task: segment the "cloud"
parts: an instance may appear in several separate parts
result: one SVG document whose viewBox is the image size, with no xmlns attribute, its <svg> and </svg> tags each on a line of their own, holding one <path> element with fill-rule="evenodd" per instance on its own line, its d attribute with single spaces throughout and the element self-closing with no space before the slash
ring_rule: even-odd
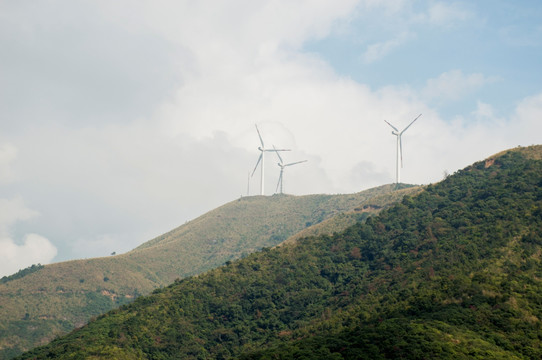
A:
<svg viewBox="0 0 542 360">
<path fill-rule="evenodd" d="M 437 100 L 438 102 L 455 101 L 473 93 L 474 92 L 485 85 L 500 80 L 496 77 L 487 77 L 480 73 L 475 73 L 466 75 L 460 70 L 456 69 L 443 73 L 436 78 L 430 79 L 427 80 L 425 88 L 422 90 L 422 94 L 425 99 L 432 100 Z"/>
<path fill-rule="evenodd" d="M 527 145 L 540 144 L 540 132 L 542 131 L 540 121 L 542 118 L 542 93 L 524 98 L 518 105 L 515 112 L 510 120 L 510 128 L 506 129 L 510 146 L 521 145 Z"/>
<path fill-rule="evenodd" d="M 369 10 L 373 10 L 377 9 L 380 10 L 384 10 L 388 14 L 395 14 L 399 12 L 404 10 L 406 6 L 410 4 L 405 0 L 364 0 L 359 2 L 359 7 L 366 11 Z"/>
<path fill-rule="evenodd" d="M 431 4 L 428 10 L 428 21 L 433 24 L 444 27 L 451 27 L 459 23 L 467 21 L 474 17 L 474 13 L 463 4 L 455 2 L 456 3 L 442 2 L 436 2 Z"/>
<path fill-rule="evenodd" d="M 83 125 L 90 121 L 94 123 L 124 122 L 128 118 L 144 116 L 152 113 L 155 102 L 166 96 L 180 80 L 175 70 L 178 64 L 171 62 L 175 57 L 177 49 L 165 39 L 148 33 L 131 33 L 124 28 L 121 21 L 108 20 L 101 12 L 103 8 L 96 3 L 74 4 L 65 1 L 44 3 L 35 7 L 5 2 L 0 2 L 0 47 L 4 50 L 0 60 L 0 105 L 2 109 L 0 123 L 4 133 L 20 131 L 38 124 L 56 123 L 71 126 Z"/>
<path fill-rule="evenodd" d="M 22 245 L 15 244 L 13 240 L 4 238 L 5 239 L 0 239 L 0 277 L 16 273 L 18 271 L 34 264 L 48 264 L 57 255 L 57 249 L 48 239 L 36 234 L 27 234 Z"/>
<path fill-rule="evenodd" d="M 366 161 L 361 161 L 352 167 L 351 174 L 353 181 L 360 184 L 369 181 L 371 182 L 384 184 L 389 182 L 390 177 L 390 173 L 385 170 L 383 166 L 378 166 L 372 162 Z"/>
<path fill-rule="evenodd" d="M 366 51 L 362 54 L 362 58 L 365 63 L 370 63 L 374 62 L 383 58 L 397 48 L 404 44 L 408 39 L 413 36 L 405 32 L 390 40 L 369 45 Z"/>
<path fill-rule="evenodd" d="M 22 221 L 30 219 L 38 215 L 39 214 L 35 211 L 27 208 L 24 204 L 23 200 L 20 197 L 9 200 L 7 199 L 0 199 L 0 236 L 8 236 L 10 227 L 18 221 Z"/>
<path fill-rule="evenodd" d="M 10 144 L 4 144 L 0 146 L 0 183 L 4 182 L 10 182 L 15 179 L 15 175 L 12 168 L 12 164 L 17 156 L 17 148 Z"/>
<path fill-rule="evenodd" d="M 157 6 L 155 2 L 146 0 L 134 5 L 131 1 L 102 2 L 102 15 L 107 17 L 111 22 L 120 22 L 132 31 L 151 31 L 186 49 L 198 61 L 203 61 L 206 54 L 217 51 L 240 51 L 254 53 L 280 47 L 296 48 L 309 38 L 325 36 L 336 19 L 349 15 L 355 8 L 358 1 L 352 0 L 341 0 L 333 3 L 323 0 L 305 0 L 293 2 L 283 1 L 269 1 L 253 2 L 242 0 L 223 2 L 214 2 L 212 7 L 207 4 L 166 1 Z M 130 15 L 125 14 L 126 5 L 131 7 Z M 214 61 L 211 57 L 208 61 Z"/>
<path fill-rule="evenodd" d="M 274 145 L 293 149 L 283 157 L 286 163 L 305 159 L 309 162 L 285 171 L 285 192 L 294 194 L 355 192 L 395 180 L 395 141 L 383 119 L 403 128 L 419 113 L 424 114 L 403 137 L 404 164 L 402 180 L 412 183 L 429 183 L 440 179 L 444 169 L 452 172 L 511 144 L 522 143 L 542 130 L 535 120 L 540 105 L 537 97 L 521 102 L 515 115 L 507 118 L 482 101 L 475 113 L 448 120 L 431 106 L 436 101 L 456 101 L 495 80 L 489 76 L 453 70 L 427 81 L 424 91 L 407 86 L 372 87 L 341 75 L 316 54 L 303 52 L 303 43 L 327 36 L 338 22 L 346 22 L 366 8 L 403 19 L 383 34 L 373 27 L 365 61 L 376 61 L 405 45 L 416 33 L 416 15 L 406 1 L 303 1 L 244 1 L 214 2 L 212 6 L 202 2 L 88 2 L 82 9 L 63 1 L 41 7 L 23 7 L 20 2 L 0 2 L 6 22 L 0 22 L 0 44 L 8 56 L 0 58 L 0 73 L 8 82 L 1 82 L 0 120 L 9 131 L 2 137 L 13 145 L 0 151 L 0 173 L 12 181 L 1 195 L 8 198 L 20 193 L 36 212 L 26 209 L 21 199 L 16 234 L 42 234 L 58 248 L 57 260 L 79 257 L 100 256 L 126 251 L 209 210 L 245 194 L 249 184 L 252 195 L 259 193 L 259 172 L 248 178 L 257 160 L 259 141 L 253 124 L 259 126 L 267 146 Z M 437 6 L 432 9 L 434 23 L 451 24 L 461 19 L 461 7 Z M 280 171 L 271 153 L 266 160 L 266 195 L 273 194 Z M 514 128 L 530 124 L 527 136 Z"/>
<path fill-rule="evenodd" d="M 479 101 L 477 101 L 477 106 L 476 110 L 472 112 L 472 115 L 477 119 L 482 121 L 486 119 L 493 120 L 497 119 L 497 115 L 493 106 L 490 104 Z"/>
<path fill-rule="evenodd" d="M 405 1 L 364 1 L 359 4 L 360 16 L 366 24 L 362 37 L 367 37 L 364 42 L 369 43 L 361 56 L 361 60 L 366 64 L 373 63 L 384 58 L 409 42 L 423 36 L 428 30 L 428 24 L 433 28 L 429 31 L 434 31 L 434 27 L 443 28 L 450 28 L 474 18 L 475 14 L 469 9 L 463 5 L 458 3 L 432 2 L 420 9 Z M 378 41 L 368 40 L 376 36 Z M 378 32 L 374 32 L 375 28 L 378 28 Z"/>
<path fill-rule="evenodd" d="M 11 200 L 4 199 L 0 199 L 0 276 L 8 275 L 33 264 L 47 264 L 55 257 L 57 252 L 56 248 L 49 240 L 42 236 L 35 234 L 27 234 L 24 238 L 23 245 L 18 245 L 10 236 L 10 231 L 14 224 L 20 221 L 28 220 L 38 215 L 37 212 L 27 208 L 19 197 Z"/>
</svg>

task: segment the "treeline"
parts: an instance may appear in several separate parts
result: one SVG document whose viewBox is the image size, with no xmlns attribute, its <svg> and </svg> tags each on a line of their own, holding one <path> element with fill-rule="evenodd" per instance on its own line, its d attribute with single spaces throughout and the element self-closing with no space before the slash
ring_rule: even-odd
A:
<svg viewBox="0 0 542 360">
<path fill-rule="evenodd" d="M 6 276 L 0 278 L 0 284 L 3 284 L 13 280 L 21 278 L 29 274 L 37 271 L 43 268 L 44 266 L 39 263 L 38 264 L 34 264 L 24 269 L 19 270 L 18 272 L 12 275 Z"/>
<path fill-rule="evenodd" d="M 44 347 L 23 355 L 20 359 L 69 358 L 228 359 L 349 359 L 424 358 L 541 359 L 542 279 L 542 161 L 525 159 L 521 152 L 511 151 L 489 162 L 480 162 L 451 176 L 415 197 L 405 197 L 401 204 L 333 236 L 306 238 L 292 245 L 263 251 L 197 277 L 187 278 L 100 317 L 83 328 Z"/>
</svg>

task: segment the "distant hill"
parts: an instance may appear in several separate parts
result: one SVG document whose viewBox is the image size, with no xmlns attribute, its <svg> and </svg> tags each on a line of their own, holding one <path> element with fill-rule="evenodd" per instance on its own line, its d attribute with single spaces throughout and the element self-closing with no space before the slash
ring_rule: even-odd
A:
<svg viewBox="0 0 542 360">
<path fill-rule="evenodd" d="M 394 359 L 542 359 L 542 159 L 542 145 L 508 151 L 474 164 L 413 196 L 405 196 L 401 202 L 339 233 L 303 238 L 273 249 L 267 249 L 198 276 L 186 278 L 102 316 L 68 335 L 23 355 L 20 359 L 73 358 L 114 359 L 228 359 Z"/>
<path fill-rule="evenodd" d="M 92 317 L 129 302 L 141 295 L 150 293 L 154 289 L 170 284 L 176 279 L 201 273 L 264 248 L 275 246 L 302 230 L 344 213 L 351 219 L 362 220 L 393 202 L 400 201 L 403 195 L 420 190 L 414 186 L 395 191 L 394 185 L 387 185 L 353 194 L 343 195 L 319 195 L 297 196 L 283 195 L 246 197 L 235 200 L 146 243 L 125 254 L 109 257 L 70 261 L 43 266 L 35 266 L 0 281 L 0 358 L 9 358 L 38 345 L 46 344 L 54 338 L 84 324 Z M 342 230 L 348 225 L 338 222 L 327 226 L 328 233 Z"/>
</svg>

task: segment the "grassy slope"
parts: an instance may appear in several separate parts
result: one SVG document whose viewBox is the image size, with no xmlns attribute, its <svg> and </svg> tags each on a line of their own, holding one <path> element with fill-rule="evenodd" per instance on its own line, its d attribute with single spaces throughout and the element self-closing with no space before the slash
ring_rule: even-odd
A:
<svg viewBox="0 0 542 360">
<path fill-rule="evenodd" d="M 127 254 L 129 258 L 134 259 L 159 274 L 161 278 L 166 278 L 168 284 L 179 277 L 200 273 L 220 265 L 226 261 L 235 259 L 265 247 L 275 246 L 307 227 L 314 225 L 341 213 L 350 211 L 361 206 L 374 197 L 386 195 L 389 201 L 399 201 L 404 191 L 394 196 L 392 184 L 357 193 L 345 195 L 313 195 L 301 196 L 275 195 L 271 197 L 263 197 L 259 196 L 240 199 L 225 205 L 156 239 L 146 243 Z M 183 274 L 169 270 L 179 268 L 184 268 Z M 170 258 L 168 265 L 163 264 L 165 258 Z M 193 265 L 186 266 L 187 262 L 198 264 L 197 268 Z M 179 254 L 172 258 L 171 253 Z"/>
<path fill-rule="evenodd" d="M 275 249 L 253 254 L 242 260 L 198 276 L 179 281 L 169 287 L 112 312 L 46 347 L 25 355 L 25 359 L 86 357 L 95 358 L 224 358 L 241 356 L 246 359 L 289 358 L 455 358 L 533 359 L 542 357 L 542 254 L 542 162 L 525 160 L 539 158 L 542 146 L 513 151 L 476 164 L 438 184 L 369 220 L 366 225 L 356 224 L 340 234 L 303 239 Z"/>
<path fill-rule="evenodd" d="M 362 207 L 374 197 L 386 197 L 378 203 L 385 206 L 386 201 L 399 201 L 404 192 L 415 191 L 415 187 L 395 193 L 391 184 L 354 194 L 342 195 L 319 195 L 299 196 L 277 195 L 270 197 L 248 197 L 233 201 L 144 244 L 128 253 L 110 257 L 71 261 L 48 265 L 38 271 L 0 285 L 0 358 L 7 358 L 37 345 L 45 344 L 58 335 L 85 324 L 91 317 L 101 314 L 119 305 L 130 302 L 137 296 L 148 293 L 157 287 L 167 285 L 177 278 L 200 273 L 265 247 L 272 247 L 310 225 L 319 223 L 336 215 Z M 329 231 L 340 231 L 340 224 L 335 224 Z"/>
</svg>

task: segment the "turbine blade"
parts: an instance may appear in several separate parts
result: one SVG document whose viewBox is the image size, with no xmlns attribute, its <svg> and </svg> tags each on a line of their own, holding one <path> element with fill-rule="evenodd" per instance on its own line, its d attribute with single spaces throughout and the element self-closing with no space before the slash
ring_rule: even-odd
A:
<svg viewBox="0 0 542 360">
<path fill-rule="evenodd" d="M 263 149 L 264 151 L 269 152 L 274 152 L 287 151 L 291 151 L 291 149 Z"/>
<path fill-rule="evenodd" d="M 263 152 L 262 152 L 259 157 L 255 167 L 251 175 L 252 176 L 253 176 L 260 162 L 261 161 L 263 156 Z"/>
<path fill-rule="evenodd" d="M 264 143 L 258 128 L 256 124 L 255 125 L 256 129 L 262 146 L 262 149 L 265 149 Z"/>
<path fill-rule="evenodd" d="M 284 167 L 293 165 L 301 163 L 307 162 L 307 160 L 302 160 L 304 161 L 300 161 L 292 163 L 291 163 L 284 165 Z"/>
<path fill-rule="evenodd" d="M 388 121 L 384 120 L 385 122 L 397 132 L 399 132 L 399 130 L 390 123 Z"/>
<path fill-rule="evenodd" d="M 419 117 L 421 117 L 422 114 L 419 114 L 404 130 L 402 130 L 400 134 L 404 133 Z"/>
<path fill-rule="evenodd" d="M 273 148 L 279 159 L 281 165 L 282 163 L 283 165 L 283 160 L 280 155 L 279 152 L 273 144 Z"/>
</svg>

